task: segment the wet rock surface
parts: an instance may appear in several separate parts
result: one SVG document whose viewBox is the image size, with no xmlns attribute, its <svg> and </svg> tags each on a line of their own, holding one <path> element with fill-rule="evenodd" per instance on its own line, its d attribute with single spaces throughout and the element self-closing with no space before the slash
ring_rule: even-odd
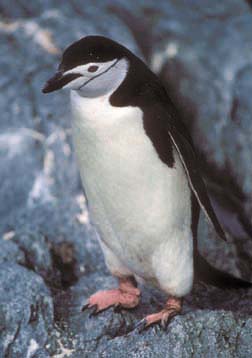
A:
<svg viewBox="0 0 252 358">
<path fill-rule="evenodd" d="M 26 2 L 1 0 L 0 5 L 1 92 L 0 101 L 1 114 L 0 129 L 0 246 L 0 357 L 54 358 L 111 357 L 251 357 L 252 314 L 251 303 L 252 291 L 224 291 L 210 287 L 196 286 L 193 292 L 186 297 L 182 315 L 174 319 L 165 332 L 156 326 L 141 334 L 135 328 L 138 321 L 146 315 L 160 308 L 165 299 L 162 293 L 144 287 L 141 306 L 129 312 L 123 310 L 117 314 L 111 309 L 97 316 L 89 318 L 89 312 L 82 312 L 81 308 L 87 297 L 99 289 L 111 288 L 117 283 L 108 273 L 93 229 L 90 224 L 72 147 L 68 100 L 68 94 L 63 92 L 45 96 L 40 93 L 45 81 L 55 70 L 62 49 L 73 41 L 87 34 L 103 34 L 121 42 L 147 61 L 163 80 L 190 130 L 200 157 L 201 164 L 216 211 L 229 236 L 229 245 L 215 240 L 216 236 L 203 218 L 200 223 L 199 238 L 201 251 L 216 265 L 234 274 L 251 280 L 252 231 L 251 216 L 251 154 L 252 150 L 251 101 L 252 56 L 251 33 L 252 8 L 250 2 L 234 0 L 223 2 L 206 0 L 202 1 L 86 1 L 72 0 L 64 3 L 56 0 Z"/>
</svg>

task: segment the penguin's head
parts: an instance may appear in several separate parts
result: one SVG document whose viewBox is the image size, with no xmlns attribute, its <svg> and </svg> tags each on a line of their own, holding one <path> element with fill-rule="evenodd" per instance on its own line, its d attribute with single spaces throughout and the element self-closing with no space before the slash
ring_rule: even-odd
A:
<svg viewBox="0 0 252 358">
<path fill-rule="evenodd" d="M 55 75 L 47 81 L 43 89 L 43 93 L 49 93 L 64 88 L 78 91 L 79 94 L 85 97 L 97 97 L 113 91 L 122 83 L 127 74 L 130 60 L 131 52 L 119 44 L 107 38 L 100 36 L 87 36 L 72 44 L 64 51 L 61 62 Z"/>
</svg>

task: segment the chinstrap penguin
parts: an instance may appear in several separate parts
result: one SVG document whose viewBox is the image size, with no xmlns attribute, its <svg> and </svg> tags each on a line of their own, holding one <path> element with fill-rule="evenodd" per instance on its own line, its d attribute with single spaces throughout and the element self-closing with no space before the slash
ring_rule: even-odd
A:
<svg viewBox="0 0 252 358">
<path fill-rule="evenodd" d="M 197 230 L 200 208 L 202 209 L 220 237 L 225 240 L 225 235 L 212 207 L 203 181 L 200 174 L 192 141 L 175 108 L 167 92 L 156 75 L 149 70 L 145 63 L 123 46 L 109 39 L 99 36 L 88 36 L 74 43 L 65 50 L 57 72 L 45 85 L 42 92 L 47 93 L 63 88 L 71 89 L 71 100 L 73 136 L 81 177 L 88 202 L 88 206 L 91 218 L 99 234 L 99 239 L 108 269 L 119 281 L 119 289 L 100 291 L 90 297 L 85 307 L 92 308 L 98 313 L 111 306 L 132 308 L 138 305 L 141 293 L 136 284 L 139 278 L 156 286 L 165 292 L 169 297 L 163 310 L 148 316 L 140 323 L 143 328 L 159 322 L 164 326 L 175 315 L 181 311 L 183 297 L 191 291 L 194 279 L 225 288 L 250 287 L 249 283 L 213 268 L 197 251 Z"/>
</svg>

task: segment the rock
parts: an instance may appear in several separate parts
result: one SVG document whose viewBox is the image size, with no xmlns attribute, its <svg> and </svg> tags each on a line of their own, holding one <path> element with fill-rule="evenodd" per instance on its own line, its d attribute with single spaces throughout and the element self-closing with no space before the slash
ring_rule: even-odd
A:
<svg viewBox="0 0 252 358">
<path fill-rule="evenodd" d="M 0 356 L 5 357 L 33 357 L 33 355 L 39 348 L 43 348 L 47 342 L 48 332 L 52 328 L 53 320 L 53 306 L 50 294 L 43 281 L 39 276 L 19 265 L 8 263 L 0 264 L 0 315 L 1 319 L 0 352 Z"/>
<path fill-rule="evenodd" d="M 12 239 L 25 254 L 25 261 L 27 266 L 42 276 L 49 285 L 58 288 L 63 286 L 68 287 L 74 284 L 78 278 L 86 274 L 97 270 L 104 269 L 104 261 L 100 257 L 100 249 L 93 230 L 87 220 L 85 227 L 79 220 L 79 215 L 87 215 L 85 203 L 81 201 L 85 198 L 80 193 L 79 196 L 65 199 L 59 200 L 52 205 L 35 205 L 31 209 L 27 208 L 9 221 L 12 227 L 14 225 L 17 227 L 15 235 Z M 28 219 L 32 217 L 32 222 Z"/>
<path fill-rule="evenodd" d="M 193 357 L 191 356 L 208 358 L 216 356 L 221 357 L 227 357 L 236 356 L 238 347 L 240 343 L 239 334 L 241 327 L 245 322 L 241 319 L 236 319 L 233 315 L 222 312 L 214 313 L 206 312 L 196 312 L 192 314 L 187 314 L 183 319 L 180 317 L 176 318 L 170 326 L 166 335 L 158 330 L 154 334 L 153 330 L 140 335 L 136 333 L 132 334 L 126 338 L 124 337 L 117 337 L 104 344 L 100 352 L 105 357 L 109 357 L 116 356 L 125 357 L 132 355 L 139 357 Z M 245 357 L 250 350 L 248 342 L 241 353 Z M 251 325 L 250 321 L 245 330 L 250 336 Z M 221 331 L 216 330 L 217 327 L 221 327 Z"/>
<path fill-rule="evenodd" d="M 1 240 L 0 243 L 1 247 L 0 254 L 0 264 L 7 262 L 13 262 L 18 263 L 24 265 L 25 263 L 25 257 L 24 253 L 20 250 L 16 244 L 10 241 Z"/>
<path fill-rule="evenodd" d="M 64 348 L 72 351 L 72 356 L 79 358 L 84 356 L 125 357 L 133 355 L 137 357 L 190 357 L 194 354 L 198 357 L 211 357 L 216 356 L 225 357 L 234 356 L 245 357 L 250 351 L 250 342 L 252 321 L 250 317 L 251 313 L 250 304 L 252 292 L 245 291 L 237 292 L 233 291 L 228 296 L 226 292 L 214 288 L 196 287 L 195 292 L 187 297 L 184 304 L 183 315 L 175 318 L 166 331 L 158 327 L 151 328 L 145 332 L 139 334 L 136 328 L 137 323 L 147 314 L 157 311 L 165 300 L 165 296 L 150 288 L 144 289 L 141 304 L 138 308 L 131 311 L 123 310 L 119 313 L 115 313 L 112 308 L 96 316 L 89 318 L 90 311 L 80 312 L 87 297 L 97 290 L 115 287 L 116 281 L 100 271 L 82 278 L 79 282 L 57 297 L 56 301 L 58 324 L 62 329 L 61 334 L 64 338 Z M 245 335 L 245 341 L 241 336 Z"/>
<path fill-rule="evenodd" d="M 25 255 L 26 267 L 28 267 L 45 278 L 49 278 L 48 276 L 52 275 L 53 265 L 50 253 L 48 244 L 45 237 L 39 233 L 34 234 L 34 232 L 23 233 L 15 235 L 13 239 Z"/>
</svg>

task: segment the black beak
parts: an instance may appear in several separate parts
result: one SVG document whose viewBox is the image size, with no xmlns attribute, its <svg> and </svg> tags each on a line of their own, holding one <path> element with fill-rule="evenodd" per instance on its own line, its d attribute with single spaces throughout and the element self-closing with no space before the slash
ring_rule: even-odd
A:
<svg viewBox="0 0 252 358">
<path fill-rule="evenodd" d="M 75 79 L 82 76 L 81 74 L 75 73 L 76 74 L 73 73 L 64 75 L 64 73 L 60 71 L 58 71 L 53 77 L 48 80 L 42 90 L 43 93 L 49 93 L 60 89 L 66 85 L 66 84 Z"/>
</svg>

